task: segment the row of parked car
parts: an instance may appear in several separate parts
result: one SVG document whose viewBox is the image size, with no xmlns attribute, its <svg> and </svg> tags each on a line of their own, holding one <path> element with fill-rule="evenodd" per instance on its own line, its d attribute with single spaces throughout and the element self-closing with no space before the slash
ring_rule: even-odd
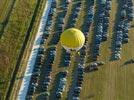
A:
<svg viewBox="0 0 134 100">
<path fill-rule="evenodd" d="M 133 21 L 134 17 L 134 9 L 133 0 L 124 0 L 124 3 L 127 4 L 123 6 L 126 6 L 126 9 L 128 21 Z"/>
<path fill-rule="evenodd" d="M 72 11 L 72 15 L 71 13 L 69 20 L 70 18 L 67 28 L 69 28 L 74 27 L 78 16 L 79 12 L 81 8 L 81 3 L 82 2 L 78 1 L 77 2 L 74 6 L 73 10 Z M 62 54 L 62 58 L 61 65 L 65 67 L 71 66 L 70 65 L 71 60 L 70 53 L 66 51 L 63 49 L 62 52 L 63 50 Z"/>
<path fill-rule="evenodd" d="M 54 59 L 54 58 L 56 54 L 56 49 L 54 48 L 50 48 L 48 52 L 46 53 L 48 54 L 46 58 L 45 65 L 44 63 L 45 68 L 46 68 L 44 72 L 45 74 L 45 76 L 43 80 L 43 84 L 41 85 L 42 87 L 43 92 L 45 92 L 45 96 L 44 98 L 45 100 L 49 100 L 49 98 L 50 94 L 48 90 L 49 90 L 49 86 L 51 82 L 52 78 L 51 79 L 52 66 Z M 50 43 L 51 44 L 55 45 L 59 42 L 60 34 L 62 33 L 64 26 L 64 19 L 66 15 L 68 5 L 68 1 L 66 0 L 64 0 L 60 6 L 60 9 L 62 9 L 62 11 L 58 13 L 58 15 L 56 19 L 56 23 L 55 21 L 54 26 L 56 26 L 54 35 L 51 40 Z M 62 92 L 64 91 L 65 85 L 62 83 L 65 83 L 66 79 L 67 72 L 61 72 L 61 76 L 62 76 L 59 83 L 59 86 L 56 92 L 56 96 L 57 98 L 61 98 L 62 96 Z"/>
<path fill-rule="evenodd" d="M 86 44 L 88 36 L 88 35 L 90 28 L 91 24 L 93 23 L 94 11 L 94 0 L 90 0 L 88 6 L 87 11 L 87 15 L 85 17 L 85 21 L 83 25 L 82 32 L 83 32 L 85 36 L 85 41 L 86 39 L 84 46 L 80 49 L 79 54 L 80 58 L 79 56 L 79 62 L 78 60 L 79 64 L 78 62 L 77 73 L 75 74 L 77 74 L 74 82 L 76 81 L 75 85 L 73 89 L 72 98 L 72 100 L 80 100 L 80 98 L 79 98 L 82 87 L 82 85 L 84 78 L 84 72 L 85 68 L 84 67 L 85 63 L 85 59 L 87 44 Z"/>
<path fill-rule="evenodd" d="M 109 21 L 111 6 L 112 2 L 111 4 L 111 0 L 101 0 L 100 2 L 99 0 L 98 12 L 97 21 L 94 39 L 93 42 L 92 56 L 92 60 L 94 61 L 98 60 L 97 59 L 100 54 L 100 50 L 101 42 L 106 41 L 107 39 L 108 33 L 107 35 L 108 31 Z"/>
<path fill-rule="evenodd" d="M 114 42 L 115 40 L 114 44 L 114 48 L 112 52 L 113 56 L 114 61 L 115 60 L 117 60 L 121 59 L 121 53 L 122 45 L 129 42 L 129 33 L 128 35 L 131 24 L 129 23 L 133 20 L 134 16 L 134 10 L 132 0 L 123 0 L 121 11 L 120 15 L 120 19 L 117 26 L 116 31 L 115 39 Z"/>
<path fill-rule="evenodd" d="M 77 69 L 75 78 L 74 79 L 75 84 L 74 84 L 72 96 L 72 100 L 80 100 L 80 98 L 79 98 L 82 87 L 82 85 L 84 78 L 84 74 L 85 68 L 84 67 L 85 63 L 85 59 L 86 55 L 85 57 L 86 53 L 86 42 L 85 44 L 81 49 L 79 53 L 81 54 L 79 56 L 81 57 L 79 57 Z"/>
<path fill-rule="evenodd" d="M 67 28 L 70 28 L 75 27 L 76 22 L 81 8 L 81 1 L 79 0 L 74 4 L 73 10 L 72 8 L 72 12 L 69 18 L 69 22 L 67 26 Z"/>
<path fill-rule="evenodd" d="M 124 4 L 121 11 L 121 18 L 124 22 L 123 25 L 124 23 L 122 30 L 123 34 L 122 43 L 125 44 L 123 43 L 128 43 L 129 39 L 129 34 L 128 36 L 129 30 L 130 26 L 131 28 L 130 22 L 133 21 L 134 15 L 134 8 L 132 0 L 126 0 L 128 1 L 124 0 L 123 2 Z M 123 10 L 125 14 L 124 15 L 123 17 L 122 14 Z"/>
<path fill-rule="evenodd" d="M 67 51 L 63 49 L 62 52 L 63 50 L 62 54 L 62 58 L 61 65 L 65 67 L 69 67 L 71 62 L 71 56 L 70 52 L 67 52 Z"/>
<path fill-rule="evenodd" d="M 76 2 L 74 9 L 73 7 L 72 13 L 69 19 L 70 19 L 69 24 L 68 22 L 67 28 L 69 28 L 74 27 L 77 20 L 78 15 L 81 8 L 81 1 L 77 1 L 77 4 Z M 61 79 L 60 79 L 58 87 L 56 92 L 56 96 L 57 98 L 61 98 L 62 97 L 62 93 L 65 89 L 66 81 L 67 81 L 65 77 L 61 77 Z M 69 56 L 71 56 L 69 52 L 68 52 L 63 49 L 62 52 L 63 50 L 62 55 L 62 60 L 61 65 L 65 67 L 70 66 L 71 57 Z"/>
<path fill-rule="evenodd" d="M 61 4 L 60 3 L 60 8 L 61 12 L 58 12 L 58 17 L 57 15 L 56 22 L 54 24 L 55 28 L 56 26 L 55 30 L 56 34 L 55 32 L 50 42 L 50 44 L 56 45 L 59 41 L 60 37 L 60 35 L 63 31 L 64 27 L 64 19 L 66 15 L 69 2 L 67 1 L 69 0 L 63 0 Z M 49 52 L 47 52 L 48 56 L 45 58 L 47 58 L 45 62 L 45 65 L 46 69 L 44 73 L 45 73 L 45 75 L 42 87 L 44 93 L 45 92 L 46 94 L 44 99 L 47 100 L 49 100 L 49 94 L 48 89 L 51 82 L 52 78 L 51 78 L 52 66 L 56 52 L 55 48 L 50 48 Z M 64 91 L 66 80 L 67 72 L 61 72 L 61 78 L 60 78 L 58 87 L 56 91 L 56 93 L 55 93 L 57 98 L 61 98 L 62 96 L 62 92 Z"/>
<path fill-rule="evenodd" d="M 64 23 L 65 23 L 64 19 L 67 13 L 68 5 L 69 4 L 68 0 L 63 0 L 61 5 L 60 6 L 60 12 L 56 13 L 59 15 L 56 17 L 56 21 L 54 25 L 55 27 L 55 32 L 52 39 L 51 38 L 50 44 L 54 44 L 55 45 L 59 42 L 61 33 L 63 32 L 64 27 Z"/>
<path fill-rule="evenodd" d="M 80 98 L 79 98 L 82 87 L 82 85 L 84 78 L 84 66 L 80 64 L 78 64 L 77 73 L 76 79 L 76 83 L 74 87 L 73 94 L 72 93 L 73 97 L 72 100 L 80 100 Z"/>
<path fill-rule="evenodd" d="M 63 72 L 59 72 L 60 76 L 59 77 L 58 85 L 56 89 L 55 96 L 56 94 L 56 98 L 62 98 L 62 95 L 65 90 L 65 86 L 67 82 L 67 78 L 66 80 L 68 72 L 69 71 L 65 71 Z"/>
<path fill-rule="evenodd" d="M 97 62 L 93 62 L 89 64 L 90 65 L 85 68 L 85 72 L 90 72 L 97 71 L 101 66 L 105 64 L 103 61 L 95 61 Z"/>
<path fill-rule="evenodd" d="M 44 44 L 44 41 L 45 43 L 48 37 L 51 33 L 52 28 L 53 24 L 53 16 L 55 12 L 56 14 L 56 2 L 57 1 L 53 0 L 51 6 L 48 17 L 45 28 L 43 33 L 42 40 L 41 44 Z"/>
<path fill-rule="evenodd" d="M 41 71 L 40 70 L 42 66 L 44 58 L 44 52 L 45 52 L 44 48 L 40 47 L 38 53 L 38 55 L 37 55 L 35 64 L 33 72 L 31 78 L 29 87 L 28 91 L 27 96 L 28 99 L 32 99 L 32 97 L 38 85 L 39 81 L 40 73 Z"/>
<path fill-rule="evenodd" d="M 52 3 L 51 7 L 49 11 L 48 20 L 47 18 L 46 26 L 44 30 L 44 32 L 42 38 L 42 39 L 39 50 L 38 49 L 38 53 L 36 59 L 35 64 L 31 78 L 28 91 L 27 95 L 27 99 L 30 100 L 32 99 L 32 97 L 36 90 L 39 85 L 39 78 L 41 74 L 41 69 L 44 63 L 44 58 L 45 60 L 44 55 L 45 51 L 46 51 L 42 45 L 44 45 L 50 33 L 50 32 L 52 25 L 52 18 L 55 11 L 56 4 L 54 3 L 56 3 L 55 0 L 53 0 Z M 47 70 L 48 72 L 52 70 L 50 65 Z M 53 56 L 53 52 L 50 52 L 50 55 Z M 51 77 L 49 76 L 46 78 L 48 79 Z"/>
<path fill-rule="evenodd" d="M 44 75 L 44 78 L 40 80 L 44 80 L 40 82 L 43 82 L 41 83 L 42 91 L 43 92 L 47 93 L 48 94 L 49 94 L 48 89 L 49 91 L 49 86 L 51 82 L 52 78 L 51 79 L 52 68 L 52 64 L 53 64 L 56 53 L 55 47 L 53 47 L 46 50 L 46 52 L 47 56 L 46 54 L 46 59 L 44 61 L 44 65 L 43 63 L 44 70 L 42 75 Z M 45 99 L 49 98 L 49 95 L 45 95 L 44 99 L 45 97 Z"/>
<path fill-rule="evenodd" d="M 102 34 L 102 41 L 106 41 L 108 36 L 108 32 L 109 22 L 110 13 L 112 4 L 112 1 L 110 0 L 106 0 L 106 2 L 104 6 L 104 10 L 103 14 L 104 12 L 103 18 L 102 22 L 103 21 L 102 25 L 103 23 L 102 27 L 103 25 Z"/>
<path fill-rule="evenodd" d="M 43 91 L 44 93 L 44 97 L 43 99 L 47 100 L 49 99 L 49 95 L 50 95 L 48 91 L 49 90 L 49 86 L 51 82 L 52 78 L 51 76 L 52 70 L 52 66 L 54 59 L 54 58 L 56 54 L 56 50 L 53 46 L 52 48 L 47 49 L 45 53 L 46 53 L 46 58 L 44 62 L 43 67 L 45 67 L 45 70 L 43 72 L 44 78 L 39 80 L 42 82 L 41 83 L 40 85 L 42 93 Z M 57 3 L 56 0 L 53 0 L 50 11 L 47 22 L 44 33 L 43 39 L 47 40 L 48 37 L 51 33 L 53 25 L 53 19 L 54 15 L 56 12 L 56 7 Z M 47 26 L 49 30 L 46 30 L 46 28 Z"/>
<path fill-rule="evenodd" d="M 94 0 L 90 0 L 88 5 L 87 12 L 86 13 L 88 14 L 86 14 L 84 23 L 82 29 L 82 31 L 87 39 L 88 36 L 88 32 L 89 34 L 90 27 L 93 21 L 94 13 Z"/>
</svg>

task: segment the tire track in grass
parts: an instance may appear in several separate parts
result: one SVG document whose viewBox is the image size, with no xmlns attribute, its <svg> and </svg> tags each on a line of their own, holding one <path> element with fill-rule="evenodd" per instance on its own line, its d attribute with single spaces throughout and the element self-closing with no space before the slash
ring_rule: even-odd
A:
<svg viewBox="0 0 134 100">
<path fill-rule="evenodd" d="M 8 7 L 10 3 L 9 4 L 8 0 L 1 0 L 0 3 L 0 15 L 1 13 L 0 20 L 1 24 L 3 20 L 6 15 L 6 10 L 8 10 Z"/>
<path fill-rule="evenodd" d="M 2 27 L 0 29 L 0 40 L 4 32 L 4 28 L 5 29 L 7 25 L 11 14 L 16 1 L 17 0 L 13 0 L 8 12 L 7 13 L 7 14 L 3 22 L 2 23 Z M 9 2 L 9 1 L 8 0 L 8 2 Z"/>
</svg>

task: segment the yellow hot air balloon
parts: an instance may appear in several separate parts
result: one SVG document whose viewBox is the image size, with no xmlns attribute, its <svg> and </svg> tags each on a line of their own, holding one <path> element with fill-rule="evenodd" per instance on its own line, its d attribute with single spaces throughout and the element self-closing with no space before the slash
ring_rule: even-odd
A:
<svg viewBox="0 0 134 100">
<path fill-rule="evenodd" d="M 85 42 L 85 37 L 83 33 L 79 30 L 75 28 L 71 28 L 66 30 L 61 34 L 60 40 L 61 44 L 63 47 L 64 48 L 68 51 L 73 50 L 77 51 L 82 48 Z"/>
</svg>

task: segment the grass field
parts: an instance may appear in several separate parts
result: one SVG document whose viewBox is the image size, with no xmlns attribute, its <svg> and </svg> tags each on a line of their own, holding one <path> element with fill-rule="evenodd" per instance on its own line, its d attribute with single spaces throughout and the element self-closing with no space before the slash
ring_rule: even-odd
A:
<svg viewBox="0 0 134 100">
<path fill-rule="evenodd" d="M 21 84 L 21 80 L 20 80 L 23 75 L 25 71 L 26 65 L 30 54 L 33 43 L 36 35 L 37 30 L 39 25 L 40 19 L 42 15 L 42 13 L 46 3 L 46 1 L 42 0 L 41 0 L 40 4 L 41 3 L 39 8 L 38 9 L 37 17 L 35 19 L 34 25 L 33 25 L 30 37 L 29 36 L 29 41 L 28 42 L 23 56 L 20 64 L 20 68 L 18 70 L 16 77 L 17 81 L 16 79 L 14 84 L 13 88 L 14 87 L 12 91 L 10 99 L 13 100 L 17 99 L 18 90 L 19 90 Z"/>
<path fill-rule="evenodd" d="M 133 81 L 134 73 L 134 69 L 133 64 L 123 65 L 126 61 L 134 57 L 134 53 L 133 51 L 134 47 L 133 42 L 134 44 L 134 27 L 131 27 L 129 33 L 130 40 L 129 43 L 123 45 L 121 54 L 122 60 L 113 61 L 110 59 L 111 55 L 113 39 L 113 35 L 115 34 L 115 27 L 118 22 L 121 4 L 122 0 L 112 0 L 112 6 L 110 18 L 110 24 L 108 32 L 109 36 L 107 41 L 102 43 L 101 50 L 100 48 L 101 54 L 98 59 L 106 63 L 97 71 L 92 72 L 88 72 L 84 74 L 84 80 L 80 97 L 81 100 L 133 100 L 134 96 L 134 79 Z M 36 5 L 36 1 L 30 0 L 16 0 L 15 5 L 4 33 L 0 41 L 0 66 L 2 66 L 0 69 L 0 99 L 4 100 L 3 99 L 8 85 L 17 60 L 18 55 L 24 39 L 26 34 L 26 31 L 30 22 L 31 17 L 33 12 Z M 68 100 L 68 97 L 71 93 L 73 87 L 73 83 L 75 80 L 75 73 L 80 56 L 73 52 L 71 52 L 71 62 L 70 66 L 65 68 L 61 63 L 62 60 L 63 50 L 60 44 L 54 45 L 49 42 L 53 39 L 56 29 L 56 21 L 61 13 L 62 11 L 60 7 L 63 1 L 64 0 L 57 0 L 57 5 L 56 12 L 53 17 L 53 24 L 51 34 L 48 38 L 46 44 L 44 45 L 45 49 L 52 47 L 56 47 L 56 54 L 53 65 L 52 76 L 52 82 L 49 88 L 50 96 L 50 100 L 54 100 L 54 95 L 57 82 L 58 73 L 64 70 L 68 70 L 68 73 L 66 89 L 61 100 Z M 71 21 L 70 17 L 73 12 L 76 2 L 81 1 L 82 3 L 81 9 L 77 20 L 74 26 L 82 31 L 85 20 L 86 22 L 85 17 L 87 12 L 89 0 L 72 0 L 73 2 L 69 4 L 68 10 L 65 19 L 64 30 L 70 26 Z M 95 17 L 94 21 L 91 26 L 86 45 L 87 45 L 85 60 L 85 65 L 88 66 L 91 61 L 90 57 L 91 53 L 90 48 L 92 48 L 91 44 L 95 33 L 95 28 L 97 24 Z M 27 47 L 29 51 L 26 52 L 23 58 L 22 64 L 17 77 L 21 77 L 26 65 L 30 51 L 30 47 Z M 1 9 L 7 10 L 10 2 L 7 2 L 7 0 L 0 0 L 0 12 L 5 16 Z M 42 100 L 41 97 L 43 93 L 40 86 L 39 86 L 33 97 L 33 100 Z M 21 82 L 21 78 L 16 84 L 17 88 L 14 88 L 13 93 L 16 93 L 13 96 L 16 96 Z M 41 76 L 39 80 L 40 84 L 43 80 L 45 67 L 42 67 L 41 72 Z M 98 6 L 97 4 L 97 0 L 95 0 L 95 12 L 94 16 L 98 15 L 97 11 Z M 37 24 L 34 25 L 36 30 L 39 23 L 39 19 Z M 5 18 L 0 16 L 0 22 Z M 7 6 L 2 7 L 1 2 Z M 32 32 L 35 36 L 36 31 Z M 131 24 L 134 26 L 134 20 Z M 32 43 L 28 45 L 31 47 Z M 16 98 L 12 97 L 12 100 Z M 25 6 L 24 10 L 22 8 Z M 32 41 L 33 39 L 31 35 Z"/>
<path fill-rule="evenodd" d="M 8 89 L 10 81 L 12 77 L 12 73 L 14 72 L 14 67 L 15 69 L 16 64 L 21 48 L 23 44 L 23 42 L 27 33 L 26 33 L 29 27 L 30 22 L 33 16 L 33 13 L 35 9 L 37 2 L 37 0 L 33 1 L 34 0 L 16 0 L 14 7 L 10 15 L 10 17 L 7 25 L 4 30 L 4 32 L 0 40 L 0 66 L 3 66 L 0 69 L 0 99 L 3 100 L 5 99 L 6 93 Z M 2 14 L 0 17 L 1 22 L 5 17 L 6 19 L 6 14 L 4 13 L 8 12 L 8 4 L 9 6 L 12 1 L 13 3 L 13 0 L 7 1 L 9 0 L 2 0 L 0 4 L 2 3 L 2 5 L 0 11 Z M 3 10 L 3 13 L 2 12 Z"/>
</svg>

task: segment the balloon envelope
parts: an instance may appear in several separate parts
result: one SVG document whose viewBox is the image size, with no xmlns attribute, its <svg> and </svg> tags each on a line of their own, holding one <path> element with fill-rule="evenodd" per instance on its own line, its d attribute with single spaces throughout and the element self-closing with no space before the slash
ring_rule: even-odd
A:
<svg viewBox="0 0 134 100">
<path fill-rule="evenodd" d="M 66 30 L 61 34 L 60 41 L 62 46 L 67 50 L 76 50 L 76 51 L 82 48 L 85 42 L 85 37 L 83 33 L 79 30 L 74 28 L 71 28 Z"/>
</svg>

